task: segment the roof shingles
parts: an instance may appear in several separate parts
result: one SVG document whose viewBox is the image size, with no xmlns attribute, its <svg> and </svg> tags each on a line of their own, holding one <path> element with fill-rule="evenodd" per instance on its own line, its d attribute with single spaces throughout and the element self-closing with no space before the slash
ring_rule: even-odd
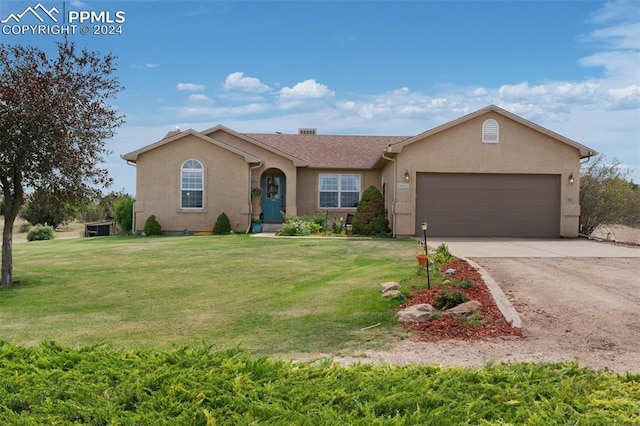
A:
<svg viewBox="0 0 640 426">
<path fill-rule="evenodd" d="M 244 133 L 249 137 L 304 161 L 309 167 L 320 168 L 367 169 L 372 168 L 378 160 L 388 145 L 398 142 L 407 138 L 403 136 L 360 136 L 326 135 L 272 134 Z"/>
</svg>

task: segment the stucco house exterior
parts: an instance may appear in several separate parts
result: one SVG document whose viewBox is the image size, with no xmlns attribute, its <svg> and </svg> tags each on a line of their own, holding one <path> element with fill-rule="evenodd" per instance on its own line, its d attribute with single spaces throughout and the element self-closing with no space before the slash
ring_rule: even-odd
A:
<svg viewBox="0 0 640 426">
<path fill-rule="evenodd" d="M 419 224 L 428 221 L 429 236 L 502 237 L 574 237 L 578 236 L 580 161 L 596 154 L 593 150 L 496 106 L 492 105 L 414 136 L 346 136 L 317 134 L 316 129 L 300 129 L 299 134 L 268 134 L 244 133 L 219 125 L 200 132 L 192 130 L 170 132 L 161 140 L 124 155 L 124 159 L 138 169 L 134 223 L 137 231 L 142 229 L 147 218 L 154 213 L 165 231 L 210 231 L 220 213 L 226 212 L 235 231 L 247 231 L 253 218 L 259 215 L 265 223 L 281 224 L 283 213 L 301 215 L 327 212 L 332 220 L 354 212 L 363 190 L 374 184 L 383 194 L 393 234 L 397 236 L 423 235 Z M 252 198 L 254 188 L 262 188 L 261 196 Z"/>
</svg>

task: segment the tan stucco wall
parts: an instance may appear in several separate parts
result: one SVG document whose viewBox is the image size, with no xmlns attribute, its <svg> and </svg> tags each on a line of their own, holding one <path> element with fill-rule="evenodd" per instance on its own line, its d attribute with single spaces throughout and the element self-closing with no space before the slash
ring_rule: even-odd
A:
<svg viewBox="0 0 640 426">
<path fill-rule="evenodd" d="M 377 170 L 315 169 L 299 168 L 297 176 L 298 182 L 298 190 L 297 194 L 298 206 L 298 214 L 303 215 L 312 215 L 321 212 L 328 212 L 329 220 L 337 220 L 341 217 L 345 218 L 347 213 L 355 213 L 356 208 L 333 209 L 320 208 L 318 205 L 319 181 L 319 175 L 324 173 L 333 174 L 359 174 L 361 177 L 361 192 L 370 186 L 374 186 L 381 190 L 381 171 Z"/>
<path fill-rule="evenodd" d="M 579 203 L 579 150 L 496 113 L 490 112 L 403 147 L 402 151 L 396 155 L 397 164 L 395 205 L 388 204 L 389 210 L 395 212 L 395 221 L 394 228 L 397 235 L 413 235 L 415 230 L 416 174 L 420 172 L 556 174 L 561 175 L 561 205 L 560 236 L 576 237 L 578 233 Z M 482 123 L 489 118 L 494 118 L 499 124 L 499 143 L 495 144 L 482 143 Z M 408 170 L 411 177 L 407 188 L 399 188 L 397 183 L 404 183 L 404 170 Z M 385 165 L 384 176 L 393 179 L 393 163 L 389 162 Z M 571 172 L 574 176 L 574 184 L 569 184 L 568 177 Z"/>
<path fill-rule="evenodd" d="M 293 215 L 298 214 L 297 201 L 296 167 L 291 160 L 282 156 L 239 138 L 222 130 L 219 130 L 207 135 L 238 149 L 264 160 L 261 166 L 252 170 L 251 179 L 253 186 L 259 186 L 261 181 L 262 174 L 267 171 L 274 171 L 279 170 L 285 175 L 286 201 L 286 212 Z"/>
<path fill-rule="evenodd" d="M 146 220 L 150 215 L 155 214 L 164 231 L 181 231 L 186 228 L 192 231 L 211 231 L 219 214 L 225 212 L 229 218 L 233 229 L 237 231 L 244 231 L 249 224 L 248 177 L 249 166 L 242 156 L 191 135 L 179 139 L 138 155 L 137 163 L 136 230 L 142 230 Z M 196 210 L 181 210 L 180 205 L 180 172 L 182 164 L 189 159 L 196 159 L 204 165 L 204 208 Z"/>
</svg>

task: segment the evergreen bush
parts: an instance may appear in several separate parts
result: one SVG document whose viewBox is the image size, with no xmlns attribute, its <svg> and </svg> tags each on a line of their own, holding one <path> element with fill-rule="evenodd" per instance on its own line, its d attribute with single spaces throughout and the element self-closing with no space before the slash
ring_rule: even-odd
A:
<svg viewBox="0 0 640 426">
<path fill-rule="evenodd" d="M 380 236 L 387 235 L 389 231 L 389 222 L 387 218 L 382 195 L 380 191 L 374 186 L 370 186 L 363 192 L 362 197 L 358 205 L 352 224 L 353 234 L 373 236 Z"/>
<path fill-rule="evenodd" d="M 153 235 L 161 235 L 161 226 L 159 222 L 157 220 L 155 215 L 150 215 L 147 219 L 144 226 L 144 230 L 145 234 L 150 236 Z"/>
<path fill-rule="evenodd" d="M 230 220 L 227 215 L 223 212 L 218 216 L 213 229 L 213 234 L 220 235 L 226 235 L 231 233 L 232 229 Z"/>
<path fill-rule="evenodd" d="M 33 228 L 31 228 L 27 234 L 27 240 L 30 241 L 49 240 L 54 238 L 54 231 L 53 227 L 49 226 L 44 226 L 40 224 L 36 224 Z"/>
<path fill-rule="evenodd" d="M 436 297 L 434 306 L 439 309 L 446 308 L 451 308 L 461 304 L 468 301 L 470 299 L 461 292 L 449 290 L 442 290 Z"/>
</svg>

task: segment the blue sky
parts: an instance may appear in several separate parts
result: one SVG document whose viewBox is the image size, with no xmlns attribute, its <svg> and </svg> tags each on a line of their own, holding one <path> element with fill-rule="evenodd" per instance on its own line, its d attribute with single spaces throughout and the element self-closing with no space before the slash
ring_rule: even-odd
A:
<svg viewBox="0 0 640 426">
<path fill-rule="evenodd" d="M 126 89 L 114 102 L 128 120 L 108 146 L 114 153 L 106 162 L 115 183 L 111 189 L 135 193 L 135 170 L 118 156 L 153 142 L 174 128 L 203 130 L 220 123 L 241 132 L 275 132 L 296 133 L 299 127 L 314 127 L 324 134 L 414 135 L 493 103 L 622 162 L 636 182 L 640 182 L 640 2 L 636 0 L 616 1 L 130 1 L 42 1 L 42 6 L 66 11 L 109 12 L 112 20 L 120 10 L 126 19 L 121 24 L 122 35 L 68 35 L 80 46 L 118 55 L 118 76 Z M 60 35 L 0 34 L 2 42 L 36 45 L 50 52 Z M 0 1 L 0 20 L 36 5 L 38 1 Z M 20 23 L 35 23 L 33 17 L 25 16 Z"/>
</svg>

